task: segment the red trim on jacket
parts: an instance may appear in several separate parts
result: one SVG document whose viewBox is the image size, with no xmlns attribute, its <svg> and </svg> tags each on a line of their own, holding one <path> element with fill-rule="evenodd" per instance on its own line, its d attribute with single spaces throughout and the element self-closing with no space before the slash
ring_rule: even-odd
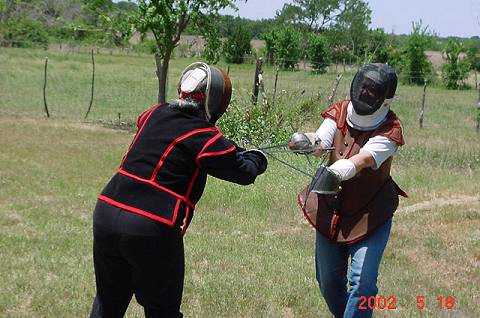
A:
<svg viewBox="0 0 480 318">
<path fill-rule="evenodd" d="M 204 153 L 205 149 L 206 149 L 213 143 L 219 139 L 222 135 L 219 131 L 215 136 L 206 142 L 197 156 L 196 161 L 196 165 L 197 167 L 189 185 L 187 189 L 187 192 L 185 196 L 188 200 L 191 193 L 195 181 L 198 176 L 200 169 L 200 164 L 199 159 L 203 157 L 209 156 L 213 156 L 225 154 L 235 150 L 236 149 L 235 145 L 227 149 L 228 150 L 206 153 Z M 184 225 L 182 229 L 182 234 L 186 234 L 185 233 L 190 223 L 191 219 L 190 213 L 190 209 L 187 207 L 184 221 Z"/>
<path fill-rule="evenodd" d="M 331 222 L 330 231 L 330 239 L 334 239 L 336 232 L 337 224 L 339 220 L 340 216 L 334 210 L 334 215 Z"/>
<path fill-rule="evenodd" d="M 222 155 L 228 153 L 229 153 L 235 150 L 236 148 L 237 147 L 233 146 L 232 147 L 222 151 L 212 152 L 204 153 L 198 156 L 197 158 L 199 159 L 204 157 L 208 157 Z"/>
<path fill-rule="evenodd" d="M 219 131 L 216 135 L 206 142 L 197 156 L 196 161 L 196 165 L 197 167 L 188 187 L 187 190 L 185 197 L 188 199 L 191 193 L 195 181 L 198 176 L 200 168 L 199 158 L 202 154 L 205 149 L 221 137 L 221 133 Z"/>
<path fill-rule="evenodd" d="M 144 122 L 146 117 L 153 111 L 153 109 L 161 105 L 159 104 L 161 103 L 157 103 L 157 104 L 153 106 L 149 109 L 145 111 L 137 118 L 136 123 L 136 124 L 139 129 L 141 125 L 142 126 Z"/>
<path fill-rule="evenodd" d="M 403 131 L 400 120 L 397 117 L 393 112 L 391 112 L 386 116 L 388 116 L 387 120 L 392 121 L 393 121 L 393 128 L 389 131 L 384 133 L 380 133 L 379 136 L 383 136 L 388 138 L 396 142 L 400 145 L 404 145 L 405 143 L 403 135 Z M 381 127 L 378 128 L 381 129 Z"/>
<path fill-rule="evenodd" d="M 142 125 L 139 129 L 133 141 L 130 145 L 128 149 L 123 157 L 121 162 L 120 164 L 120 168 L 122 167 L 127 157 L 133 146 L 136 142 L 141 133 L 141 132 L 145 126 L 146 123 L 153 113 L 154 111 L 160 104 L 158 104 L 154 106 L 148 111 L 147 110 L 148 114 L 147 117 L 143 120 Z M 142 113 L 141 117 L 143 115 Z"/>
<path fill-rule="evenodd" d="M 210 128 L 205 128 L 193 130 L 177 138 L 169 145 L 157 164 L 156 168 L 155 169 L 150 178 L 150 180 L 154 181 L 156 177 L 159 170 L 163 164 L 165 159 L 168 155 L 173 149 L 177 143 L 195 134 L 199 133 L 212 131 L 213 132 L 218 132 L 218 128 L 214 127 L 208 127 Z"/>
<path fill-rule="evenodd" d="M 400 121 L 394 112 L 390 110 L 387 114 L 386 120 L 373 132 L 373 136 L 383 136 L 388 138 L 396 142 L 400 145 L 404 145 L 405 143 L 403 135 L 403 130 Z M 338 129 L 342 132 L 343 136 L 345 136 L 347 127 L 348 125 L 346 120 L 347 116 L 347 111 L 350 100 L 346 99 L 346 100 L 330 105 L 328 109 L 320 114 L 325 118 L 329 118 L 335 121 Z M 385 131 L 385 124 L 389 122 L 394 126 L 387 131 Z"/>
<path fill-rule="evenodd" d="M 161 217 L 157 215 L 140 209 L 123 204 L 117 201 L 107 197 L 100 194 L 97 198 L 106 202 L 112 205 L 125 210 L 131 212 L 148 217 L 157 221 L 159 221 L 173 227 L 173 226 L 175 222 L 175 218 L 172 218 L 172 220 L 166 219 Z"/>
<path fill-rule="evenodd" d="M 184 201 L 185 202 L 189 205 L 195 208 L 195 204 L 194 204 L 188 200 L 185 196 L 181 196 L 181 195 L 167 188 L 162 186 L 157 183 L 147 179 L 145 179 L 130 173 L 126 171 L 121 168 L 117 169 L 117 173 L 121 174 L 141 182 L 146 183 L 155 187 L 175 197 L 180 200 Z"/>
<path fill-rule="evenodd" d="M 346 120 L 347 114 L 347 108 L 350 101 L 349 99 L 330 105 L 328 109 L 325 111 L 321 113 L 321 116 L 325 118 L 329 118 L 335 121 L 337 125 L 337 127 L 342 133 L 344 135 L 346 134 L 347 124 Z"/>
</svg>

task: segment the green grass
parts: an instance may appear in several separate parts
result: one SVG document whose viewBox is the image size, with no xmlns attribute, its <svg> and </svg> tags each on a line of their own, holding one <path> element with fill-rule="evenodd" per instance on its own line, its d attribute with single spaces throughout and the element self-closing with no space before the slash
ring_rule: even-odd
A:
<svg viewBox="0 0 480 318">
<path fill-rule="evenodd" d="M 99 125 L 81 122 L 89 100 L 90 56 L 28 50 L 0 49 L 0 231 L 0 317 L 84 317 L 88 314 L 95 290 L 91 251 L 91 215 L 96 195 L 110 178 L 132 137 L 131 133 L 103 128 Z M 474 128 L 476 93 L 472 91 L 450 91 L 434 88 L 428 90 L 424 130 L 417 129 L 422 88 L 400 86 L 394 108 L 402 119 L 407 141 L 394 160 L 393 176 L 411 198 L 402 200 L 382 263 L 379 281 L 379 295 L 396 296 L 398 310 L 376 311 L 376 317 L 479 317 L 480 253 L 480 146 Z M 327 309 L 316 285 L 314 267 L 314 232 L 305 222 L 296 205 L 296 194 L 308 180 L 271 160 L 268 172 L 247 188 L 211 178 L 185 239 L 186 271 L 183 311 L 187 317 L 328 317 Z M 90 120 L 115 120 L 121 111 L 123 119 L 132 120 L 156 99 L 156 83 L 153 58 L 149 56 L 98 55 L 96 97 Z M 336 74 L 317 76 L 302 72 L 280 72 L 280 94 L 308 97 L 319 92 L 325 99 Z M 251 65 L 230 67 L 237 100 L 247 99 L 254 73 Z M 53 119 L 43 119 L 42 85 L 44 56 L 48 54 L 52 70 L 48 97 Z M 318 113 L 324 106 L 320 101 L 300 129 L 315 129 L 320 123 Z M 439 309 L 437 296 L 455 296 L 456 312 Z M 172 79 L 187 64 L 192 60 L 174 60 L 171 66 Z M 427 308 L 422 311 L 416 310 L 416 298 L 419 294 L 427 297 Z M 141 308 L 133 301 L 127 317 L 143 317 Z M 274 69 L 265 68 L 266 88 L 272 90 Z M 338 96 L 347 94 L 349 77 L 345 76 L 341 83 Z M 169 85 L 169 96 L 174 96 L 174 85 Z M 300 95 L 299 88 L 308 91 Z"/>
</svg>

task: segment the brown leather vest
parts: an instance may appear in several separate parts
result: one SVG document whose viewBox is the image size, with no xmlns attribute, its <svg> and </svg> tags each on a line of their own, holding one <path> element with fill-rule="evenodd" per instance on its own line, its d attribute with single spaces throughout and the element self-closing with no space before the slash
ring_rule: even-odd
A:
<svg viewBox="0 0 480 318">
<path fill-rule="evenodd" d="M 341 243 L 353 243 L 361 239 L 392 217 L 399 204 L 398 195 L 407 196 L 391 178 L 390 173 L 392 158 L 391 156 L 376 170 L 369 168 L 365 168 L 354 177 L 341 183 L 341 191 L 335 195 L 323 195 L 315 193 L 307 194 L 305 188 L 299 195 L 299 203 L 308 221 L 322 234 L 332 240 Z M 346 108 L 348 101 L 334 105 L 324 113 L 328 118 L 328 111 L 336 106 L 335 119 L 337 123 L 337 129 L 334 136 L 333 144 L 335 148 L 330 157 L 330 164 L 340 159 L 347 159 L 358 153 L 371 137 L 379 135 L 391 136 L 393 130 L 400 128 L 399 132 L 395 132 L 399 138 L 395 138 L 403 145 L 403 139 L 401 135 L 401 127 L 397 118 L 392 112 L 384 123 L 377 130 L 365 132 L 354 129 L 346 125 Z"/>
</svg>

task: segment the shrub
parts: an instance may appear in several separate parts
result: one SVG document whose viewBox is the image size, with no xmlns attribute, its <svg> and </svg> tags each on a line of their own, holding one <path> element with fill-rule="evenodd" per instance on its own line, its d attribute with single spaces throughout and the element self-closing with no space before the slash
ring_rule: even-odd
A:
<svg viewBox="0 0 480 318">
<path fill-rule="evenodd" d="M 11 46 L 16 47 L 20 47 L 24 48 L 35 47 L 48 48 L 48 34 L 45 30 L 43 25 L 39 22 L 28 18 L 24 18 L 16 21 L 11 20 L 4 24 L 4 26 L 0 29 L 3 35 L 4 41 Z"/>
<path fill-rule="evenodd" d="M 401 81 L 407 84 L 412 84 L 423 85 L 428 78 L 432 73 L 432 66 L 425 55 L 425 51 L 428 45 L 431 41 L 431 38 L 427 32 L 427 27 L 422 27 L 422 21 L 412 24 L 413 29 L 407 40 L 406 47 L 404 53 L 404 57 L 402 60 L 402 74 Z"/>
<path fill-rule="evenodd" d="M 330 62 L 329 47 L 326 38 L 321 35 L 316 34 L 312 33 L 308 37 L 306 51 L 308 59 L 310 59 L 312 64 L 312 68 L 314 72 L 321 73 L 325 73 Z"/>
<path fill-rule="evenodd" d="M 244 145 L 257 146 L 273 143 L 280 143 L 285 142 L 289 139 L 293 132 L 293 127 L 299 127 L 309 118 L 319 111 L 315 108 L 320 104 L 317 97 L 313 97 L 309 99 L 302 98 L 301 93 L 295 93 L 282 91 L 277 93 L 275 107 L 265 103 L 258 103 L 252 106 L 251 97 L 247 94 L 239 97 L 235 94 L 226 113 L 219 121 L 219 125 L 223 133 L 228 137 Z M 271 102 L 271 96 L 267 96 Z"/>
<path fill-rule="evenodd" d="M 300 33 L 292 26 L 288 26 L 277 31 L 278 33 L 277 41 L 274 45 L 274 53 L 277 65 L 284 69 L 293 69 L 300 59 L 301 52 L 300 45 Z"/>
<path fill-rule="evenodd" d="M 460 53 L 465 52 L 461 44 L 458 40 L 449 40 L 443 52 L 446 59 L 446 63 L 442 67 L 442 79 L 444 84 L 446 88 L 451 89 L 457 89 L 461 87 L 465 87 L 464 79 L 468 76 L 470 66 L 467 62 L 460 59 Z"/>
<path fill-rule="evenodd" d="M 244 57 L 251 53 L 251 43 L 250 45 L 251 37 L 250 32 L 242 25 L 238 25 L 234 30 L 232 35 L 226 40 L 223 46 L 223 52 L 225 59 L 227 63 L 231 63 L 240 64 L 244 62 Z"/>
</svg>

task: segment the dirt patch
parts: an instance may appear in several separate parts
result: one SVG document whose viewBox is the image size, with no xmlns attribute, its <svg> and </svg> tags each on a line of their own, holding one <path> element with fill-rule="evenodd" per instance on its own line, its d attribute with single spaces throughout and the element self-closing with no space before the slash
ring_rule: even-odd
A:
<svg viewBox="0 0 480 318">
<path fill-rule="evenodd" d="M 423 210 L 429 210 L 446 206 L 450 206 L 453 205 L 457 206 L 468 205 L 480 205 L 480 196 L 471 196 L 462 195 L 449 198 L 435 198 L 431 200 L 418 203 L 409 206 L 403 207 L 398 209 L 397 212 L 402 214 L 406 214 Z"/>
<path fill-rule="evenodd" d="M 133 124 L 124 122 L 119 123 L 101 122 L 102 121 L 94 122 L 79 122 L 69 121 L 60 119 L 50 119 L 43 117 L 38 117 L 24 116 L 19 114 L 15 114 L 0 112 L 0 124 L 6 123 L 10 123 L 17 124 L 21 122 L 26 124 L 40 126 L 48 126 L 57 128 L 60 127 L 64 127 L 83 130 L 94 132 L 103 132 L 115 130 L 120 130 L 132 132 L 137 128 Z"/>
</svg>

